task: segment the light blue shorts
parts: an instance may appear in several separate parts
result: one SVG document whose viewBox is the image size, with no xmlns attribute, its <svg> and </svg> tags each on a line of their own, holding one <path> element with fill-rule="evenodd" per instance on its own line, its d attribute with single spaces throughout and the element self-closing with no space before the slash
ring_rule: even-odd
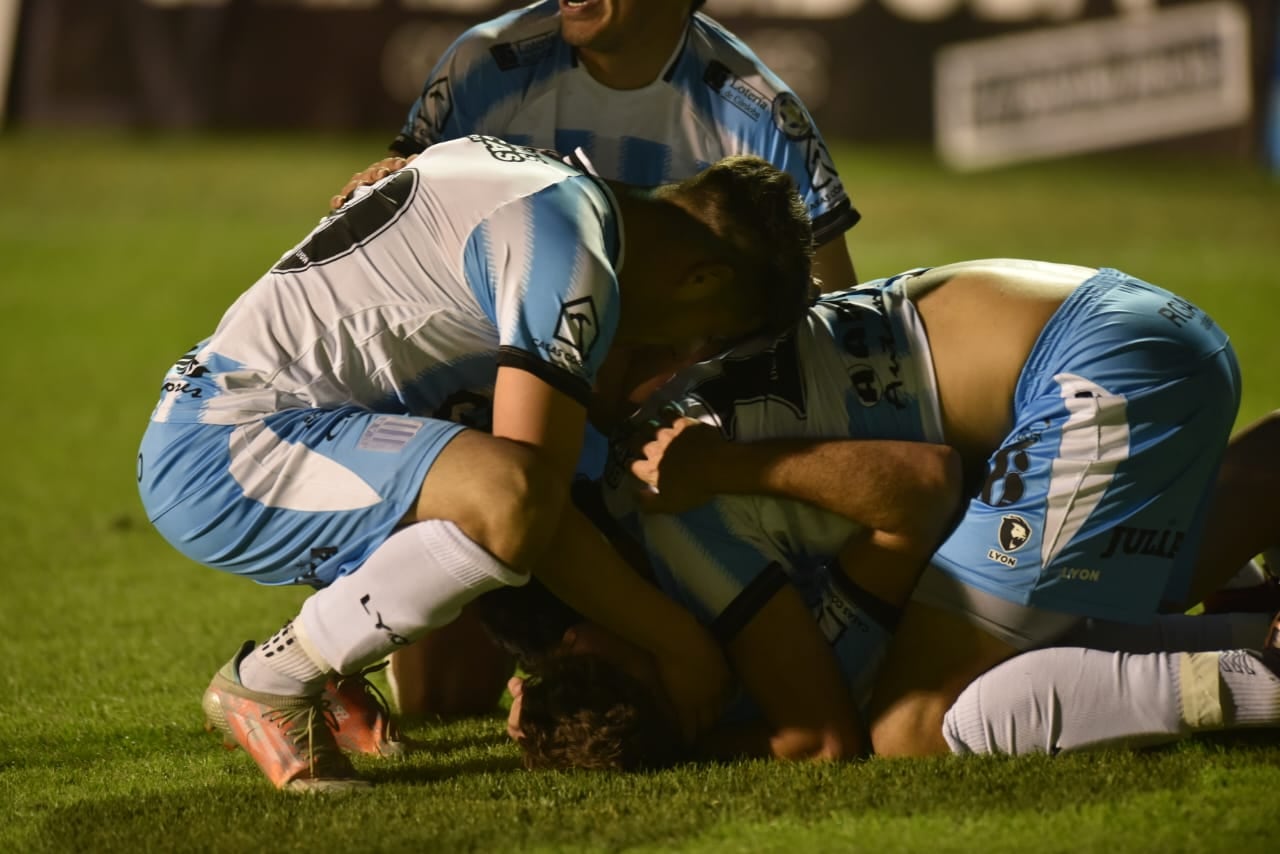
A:
<svg viewBox="0 0 1280 854">
<path fill-rule="evenodd" d="M 1211 488 L 1240 403 L 1240 373 L 1229 339 L 1201 309 L 1166 291 L 1113 270 L 1104 270 L 1077 288 L 1045 326 L 1022 372 L 1015 392 L 1013 429 L 988 462 L 986 483 L 931 562 L 936 570 L 962 583 L 1007 601 L 1048 611 L 1129 621 L 1144 621 L 1156 613 L 1162 601 L 1179 602 L 1185 595 L 1196 558 Z"/>
<path fill-rule="evenodd" d="M 355 570 L 392 533 L 416 500 L 427 472 L 446 444 L 465 426 L 431 418 L 381 414 L 350 405 L 336 410 L 297 409 L 277 412 L 259 421 L 230 426 L 183 422 L 151 422 L 143 438 L 138 459 L 138 487 L 150 520 L 173 546 L 192 560 L 270 585 L 301 584 L 322 587 Z"/>
</svg>

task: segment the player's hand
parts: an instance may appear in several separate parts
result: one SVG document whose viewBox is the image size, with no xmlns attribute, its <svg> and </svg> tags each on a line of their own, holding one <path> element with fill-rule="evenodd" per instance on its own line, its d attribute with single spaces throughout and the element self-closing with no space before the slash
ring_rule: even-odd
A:
<svg viewBox="0 0 1280 854">
<path fill-rule="evenodd" d="M 688 620 L 668 628 L 669 649 L 678 651 L 654 653 L 659 674 L 686 743 L 692 745 L 699 735 L 708 731 L 720 717 L 730 695 L 733 677 L 721 648 L 708 631 L 690 616 Z"/>
<path fill-rule="evenodd" d="M 653 438 L 640 448 L 639 456 L 630 466 L 631 473 L 644 485 L 640 498 L 642 508 L 648 512 L 678 513 L 708 502 L 715 494 L 713 479 L 708 474 L 714 470 L 716 455 L 726 441 L 716 428 L 693 419 L 682 416 L 675 419 L 671 425 L 657 429 Z"/>
<path fill-rule="evenodd" d="M 401 169 L 418 155 L 411 155 L 410 157 L 390 156 L 379 161 L 358 172 L 354 173 L 339 193 L 333 196 L 330 201 L 330 209 L 335 210 L 343 204 L 358 187 L 372 184 Z"/>
<path fill-rule="evenodd" d="M 512 676 L 508 682 L 507 687 L 512 696 L 512 702 L 507 721 L 507 734 L 515 743 L 520 743 L 523 735 L 520 726 L 520 718 L 522 706 L 522 699 L 524 680 L 518 676 Z"/>
</svg>

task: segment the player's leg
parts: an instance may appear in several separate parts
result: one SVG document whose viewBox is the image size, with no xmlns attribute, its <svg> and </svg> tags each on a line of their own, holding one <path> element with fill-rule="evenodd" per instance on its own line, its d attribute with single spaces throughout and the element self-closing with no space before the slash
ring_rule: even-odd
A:
<svg viewBox="0 0 1280 854">
<path fill-rule="evenodd" d="M 1103 631 L 1074 634 L 1073 640 L 1102 639 L 1109 645 L 1146 652 L 1118 652 L 1069 646 L 1031 651 L 1015 657 L 984 673 L 965 689 L 944 718 L 944 736 L 953 753 L 1048 753 L 1109 747 L 1137 748 L 1175 741 L 1199 732 L 1225 729 L 1280 726 L 1280 665 L 1267 618 L 1257 614 L 1193 616 L 1169 615 L 1146 627 L 1105 626 Z M 1238 648 L 1241 631 L 1255 632 L 1245 643 L 1254 648 L 1265 635 L 1269 641 L 1262 652 Z"/>
<path fill-rule="evenodd" d="M 456 620 L 441 628 L 432 630 L 416 642 L 392 653 L 388 675 L 396 708 L 404 719 L 447 718 L 488 714 L 495 710 L 515 667 L 512 657 L 493 642 L 471 607 L 467 605 Z"/>
<path fill-rule="evenodd" d="M 1251 558 L 1280 543 L 1280 454 L 1280 412 L 1273 412 L 1243 429 L 1233 437 L 1225 453 L 1214 488 L 1198 561 L 1195 566 L 1188 596 L 1181 605 L 1186 606 L 1212 598 Z M 1273 612 L 1280 606 L 1274 599 L 1275 586 L 1263 584 L 1253 589 L 1234 592 L 1230 597 L 1218 596 L 1219 604 L 1210 610 L 1226 610 L 1228 597 L 1231 606 Z M 1249 602 L 1250 595 L 1263 601 Z"/>
<path fill-rule="evenodd" d="M 932 566 L 926 569 L 911 602 L 907 604 L 873 688 L 867 713 L 874 752 L 882 756 L 919 756 L 943 754 L 950 751 L 943 732 L 943 718 L 967 686 L 985 671 L 1020 652 L 1053 641 L 1080 621 L 1074 616 L 1045 612 L 1012 603 L 960 582 Z"/>
<path fill-rule="evenodd" d="M 181 501 L 161 502 L 152 515 L 162 533 L 194 559 L 270 583 L 329 584 L 305 602 L 301 614 L 261 647 L 245 646 L 218 674 L 205 697 L 210 722 L 248 750 L 278 787 L 329 788 L 351 783 L 355 777 L 324 724 L 323 686 L 336 674 L 351 674 L 434 626 L 447 624 L 471 598 L 497 586 L 522 583 L 528 576 L 503 560 L 527 552 L 554 522 L 523 498 L 550 477 L 526 448 L 444 422 L 378 415 L 354 407 L 336 412 L 289 411 L 257 423 L 229 428 L 194 425 L 209 440 L 202 443 L 158 429 L 156 441 L 144 442 L 140 473 L 145 495 L 184 495 Z M 197 460 L 207 475 L 196 491 L 155 489 Z M 418 522 L 417 512 L 436 514 Z"/>
</svg>

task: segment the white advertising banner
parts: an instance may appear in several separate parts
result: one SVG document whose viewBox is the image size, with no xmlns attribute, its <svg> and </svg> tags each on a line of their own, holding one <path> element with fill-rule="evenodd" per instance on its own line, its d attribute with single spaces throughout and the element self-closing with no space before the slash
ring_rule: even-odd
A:
<svg viewBox="0 0 1280 854">
<path fill-rule="evenodd" d="M 1145 142 L 1237 125 L 1249 120 L 1251 101 L 1249 18 L 1244 8 L 1228 0 L 1147 10 L 1135 14 L 950 45 L 938 50 L 934 67 L 935 142 L 940 155 L 951 167 L 968 170 Z"/>
</svg>

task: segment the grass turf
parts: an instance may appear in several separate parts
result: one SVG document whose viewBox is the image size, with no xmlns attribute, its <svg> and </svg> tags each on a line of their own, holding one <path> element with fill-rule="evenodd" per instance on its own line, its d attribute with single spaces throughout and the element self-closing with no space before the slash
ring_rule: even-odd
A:
<svg viewBox="0 0 1280 854">
<path fill-rule="evenodd" d="M 294 612 L 306 591 L 259 588 L 184 561 L 149 528 L 137 501 L 133 473 L 136 446 L 165 367 L 209 331 L 230 301 L 311 226 L 350 171 L 377 157 L 382 139 L 10 136 L 0 139 L 5 191 L 0 198 L 0 390 L 7 415 L 0 430 L 2 586 L 0 597 L 0 851 L 517 850 L 1226 851 L 1266 841 L 1275 821 L 1268 794 L 1280 784 L 1280 748 L 1273 734 L 1211 738 L 1152 753 L 868 763 L 835 767 L 752 763 L 694 767 L 635 777 L 520 772 L 497 718 L 418 728 L 430 749 L 402 763 L 359 762 L 381 786 L 342 800 L 301 799 L 272 792 L 244 754 L 223 751 L 200 727 L 199 696 L 211 674 L 245 637 L 263 637 Z M 923 151 L 836 149 L 837 162 L 866 220 L 850 234 L 854 260 L 864 280 L 919 265 L 990 256 L 1019 256 L 1121 267 L 1198 301 L 1233 335 L 1245 371 L 1241 425 L 1280 404 L 1280 345 L 1271 327 L 1280 305 L 1280 184 L 1252 168 L 1118 154 L 970 176 L 946 173 Z"/>
</svg>

